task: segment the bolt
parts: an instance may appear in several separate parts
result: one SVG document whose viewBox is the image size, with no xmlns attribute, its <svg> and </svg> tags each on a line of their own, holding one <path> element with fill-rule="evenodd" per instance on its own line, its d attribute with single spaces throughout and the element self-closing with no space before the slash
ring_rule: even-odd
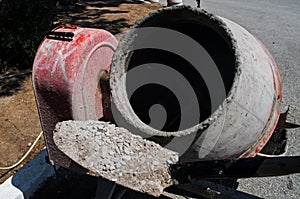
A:
<svg viewBox="0 0 300 199">
<path fill-rule="evenodd" d="M 223 169 L 219 170 L 219 175 L 222 175 L 223 174 L 223 170 L 221 170 Z"/>
</svg>

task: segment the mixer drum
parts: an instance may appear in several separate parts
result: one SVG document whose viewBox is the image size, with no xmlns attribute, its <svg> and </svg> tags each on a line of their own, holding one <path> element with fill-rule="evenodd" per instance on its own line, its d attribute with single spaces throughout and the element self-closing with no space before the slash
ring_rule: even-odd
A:
<svg viewBox="0 0 300 199">
<path fill-rule="evenodd" d="M 242 27 L 227 19 L 210 14 L 205 11 L 182 6 L 161 9 L 145 17 L 137 22 L 132 29 L 123 36 L 114 54 L 111 67 L 110 82 L 112 97 L 113 116 L 119 126 L 123 126 L 133 132 L 155 141 L 166 147 L 179 152 L 181 162 L 203 159 L 207 160 L 249 157 L 253 157 L 263 148 L 275 129 L 280 113 L 280 105 L 282 100 L 280 75 L 275 62 L 265 46 L 254 36 Z M 171 91 L 168 87 L 185 83 L 180 80 L 167 83 L 164 87 L 160 85 L 162 81 L 171 79 L 169 75 L 159 71 L 167 66 L 172 72 L 183 75 L 183 80 L 190 84 L 198 103 L 196 109 L 190 99 L 189 94 L 181 94 L 177 100 L 172 99 L 179 94 Z M 151 121 L 161 118 L 159 114 L 149 120 L 151 110 L 145 110 L 153 105 L 157 106 L 161 102 L 165 109 L 167 116 L 166 123 L 159 127 L 150 125 Z M 181 108 L 185 108 L 189 111 L 174 111 L 181 102 L 184 102 Z M 191 119 L 197 112 L 201 113 L 195 120 Z M 135 82 L 144 83 L 139 87 Z M 186 120 L 185 125 L 178 124 Z"/>
</svg>

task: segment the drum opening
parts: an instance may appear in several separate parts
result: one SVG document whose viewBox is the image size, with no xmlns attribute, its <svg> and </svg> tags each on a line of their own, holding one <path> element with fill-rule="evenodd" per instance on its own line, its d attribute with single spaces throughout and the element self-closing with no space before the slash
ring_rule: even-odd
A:
<svg viewBox="0 0 300 199">
<path fill-rule="evenodd" d="M 129 99 L 133 110 L 140 120 L 158 130 L 170 132 L 186 129 L 198 124 L 210 117 L 217 107 L 212 106 L 211 94 L 203 76 L 196 68 L 207 63 L 200 63 L 196 66 L 188 61 L 185 57 L 168 50 L 159 48 L 139 48 L 131 53 L 127 58 L 127 71 L 143 67 L 144 74 L 152 77 L 145 77 L 146 79 L 153 77 L 153 81 L 148 81 L 147 84 L 142 85 L 133 92 L 126 90 L 131 93 Z M 160 12 L 142 20 L 136 26 L 136 28 L 147 27 L 156 27 L 169 29 L 180 33 L 192 39 L 198 44 L 204 48 L 208 55 L 214 62 L 222 79 L 223 87 L 225 94 L 217 105 L 221 105 L 229 93 L 233 84 L 236 68 L 234 51 L 227 33 L 218 21 L 214 20 L 206 13 L 187 12 L 187 10 L 183 10 L 177 9 L 177 12 L 170 10 Z M 188 103 L 182 104 L 175 92 L 171 88 L 156 81 L 156 75 L 159 76 L 163 75 L 167 78 L 173 78 L 167 74 L 164 69 L 162 73 L 156 67 L 168 66 L 171 70 L 182 76 L 185 81 L 180 82 L 180 79 L 174 79 L 174 84 L 179 85 L 186 83 L 190 84 L 198 103 L 198 107 L 190 107 L 191 115 L 195 112 L 200 112 L 200 117 L 196 120 L 187 121 L 183 126 L 181 121 L 186 119 L 181 117 L 182 113 L 181 109 L 194 105 L 187 100 Z M 154 119 L 151 117 L 164 117 L 160 115 L 166 115 L 166 117 L 164 125 L 158 124 L 153 124 L 153 120 L 159 120 L 159 118 Z M 127 85 L 133 84 L 135 80 L 129 75 L 126 80 Z M 180 92 L 188 98 L 193 94 Z M 188 53 L 196 53 L 193 48 L 190 48 Z M 149 34 L 148 40 L 153 39 L 151 34 Z M 157 109 L 157 113 L 153 114 L 154 109 Z M 133 42 L 139 39 L 138 35 Z M 173 42 L 180 42 L 182 41 L 174 40 Z M 165 110 L 160 110 L 162 106 Z"/>
</svg>

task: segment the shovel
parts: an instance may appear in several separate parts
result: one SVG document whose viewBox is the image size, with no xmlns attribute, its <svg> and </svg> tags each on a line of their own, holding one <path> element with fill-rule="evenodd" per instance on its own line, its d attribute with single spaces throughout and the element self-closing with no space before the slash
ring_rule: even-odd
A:
<svg viewBox="0 0 300 199">
<path fill-rule="evenodd" d="M 164 189 L 172 185 L 179 184 L 188 183 L 195 180 L 212 179 L 242 178 L 255 177 L 277 176 L 300 172 L 300 156 L 290 157 L 259 157 L 240 159 L 209 161 L 200 161 L 185 163 L 178 163 L 179 158 L 177 153 L 162 147 L 154 142 L 146 140 L 137 135 L 131 134 L 128 130 L 114 125 L 107 122 L 93 121 L 66 121 L 57 124 L 53 134 L 54 141 L 59 149 L 74 161 L 83 167 L 89 170 L 89 174 L 95 176 L 104 178 L 117 184 L 131 189 L 137 191 L 155 196 L 161 195 Z"/>
</svg>

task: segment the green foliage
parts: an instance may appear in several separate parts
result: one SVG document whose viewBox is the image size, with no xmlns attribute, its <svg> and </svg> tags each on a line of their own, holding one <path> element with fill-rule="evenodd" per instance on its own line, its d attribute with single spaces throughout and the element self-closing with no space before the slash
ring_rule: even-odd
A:
<svg viewBox="0 0 300 199">
<path fill-rule="evenodd" d="M 0 72 L 10 67 L 17 67 L 22 69 L 31 67 L 37 47 L 42 40 L 45 32 L 51 30 L 53 21 L 56 14 L 56 0 L 0 0 L 0 36 L 1 40 L 0 51 Z"/>
</svg>

